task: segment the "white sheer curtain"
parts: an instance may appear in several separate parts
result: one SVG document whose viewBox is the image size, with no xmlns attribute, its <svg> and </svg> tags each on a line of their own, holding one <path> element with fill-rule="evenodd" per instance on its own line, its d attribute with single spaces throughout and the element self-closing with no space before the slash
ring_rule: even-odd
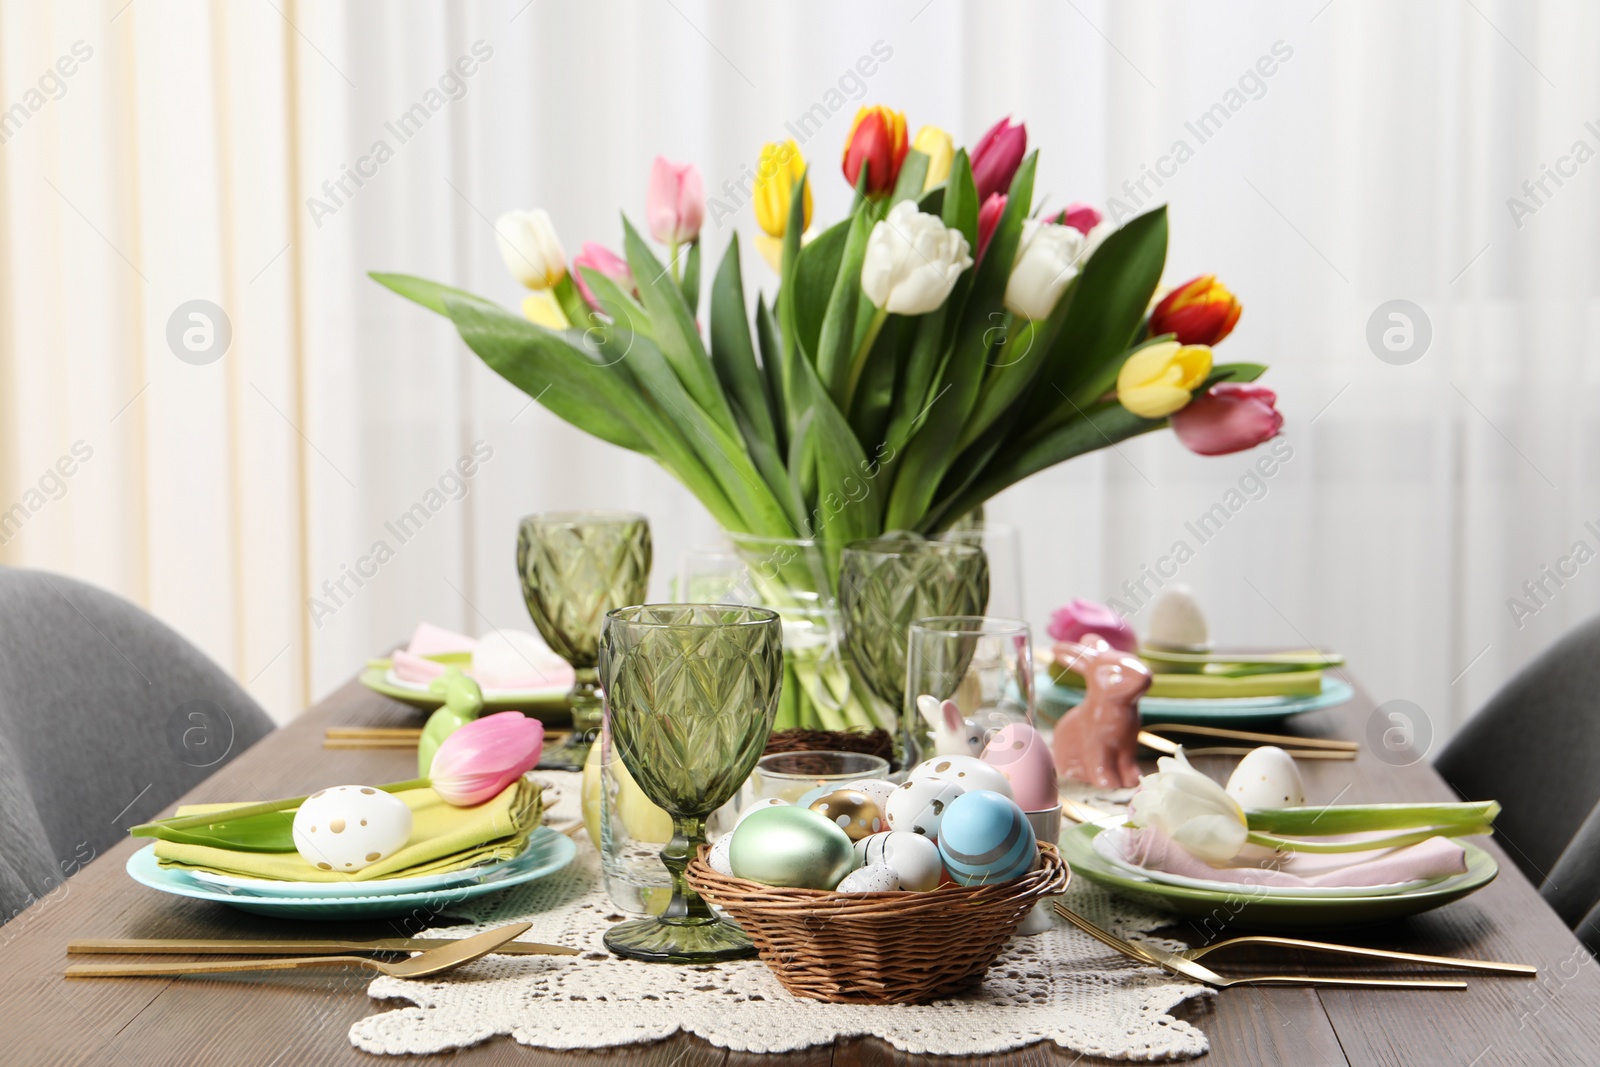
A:
<svg viewBox="0 0 1600 1067">
<path fill-rule="evenodd" d="M 1316 644 L 1343 650 L 1377 698 L 1413 700 L 1442 736 L 1513 668 L 1600 602 L 1595 402 L 1600 166 L 1600 14 L 1585 4 L 1438 3 L 1156 4 L 821 4 L 484 2 L 480 4 L 158 0 L 0 3 L 0 513 L 0 560 L 77 574 L 141 601 L 220 660 L 278 716 L 288 718 L 425 619 L 471 631 L 527 623 L 512 571 L 517 516 L 552 507 L 629 506 L 653 517 L 659 594 L 684 548 L 716 537 L 700 506 L 652 465 L 563 425 L 479 364 L 442 321 L 378 288 L 364 272 L 399 269 L 514 301 L 488 220 L 509 207 L 547 207 L 572 253 L 583 240 L 618 241 L 618 210 L 640 217 L 648 162 L 658 153 L 699 163 L 714 197 L 803 114 L 829 115 L 802 147 L 815 169 L 818 216 L 835 218 L 848 201 L 836 157 L 858 99 L 887 102 L 970 143 L 1000 114 L 1021 116 L 1042 153 L 1038 187 L 1055 205 L 1082 198 L 1119 211 L 1168 202 L 1173 222 L 1168 281 L 1216 271 L 1247 307 L 1225 357 L 1271 363 L 1290 452 L 1261 477 L 1254 454 L 1204 460 L 1155 435 L 1040 475 L 991 504 L 990 517 L 1023 528 L 1027 608 L 1036 623 L 1075 594 L 1139 604 L 1163 572 L 1198 588 L 1221 643 Z M 1369 318 L 1393 299 L 1420 307 L 1432 340 L 1413 362 L 1382 362 L 1368 344 Z M 195 299 L 224 308 L 233 336 L 222 358 L 186 363 L 173 353 Z M 709 257 L 754 227 L 744 208 L 706 224 Z M 1221 503 L 1227 521 L 1203 540 L 1188 525 Z M 758 257 L 746 256 L 749 285 L 773 283 Z M 875 49 L 887 55 L 865 79 L 850 72 Z"/>
</svg>

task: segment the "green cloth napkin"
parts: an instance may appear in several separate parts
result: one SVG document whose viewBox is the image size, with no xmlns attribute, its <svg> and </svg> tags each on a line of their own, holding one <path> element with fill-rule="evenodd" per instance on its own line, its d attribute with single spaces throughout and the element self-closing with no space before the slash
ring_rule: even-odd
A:
<svg viewBox="0 0 1600 1067">
<path fill-rule="evenodd" d="M 343 882 L 437 874 L 513 858 L 523 852 L 530 834 L 539 826 L 542 815 L 542 787 L 521 777 L 493 799 L 473 807 L 455 807 L 442 800 L 431 788 L 411 789 L 394 794 L 413 810 L 413 830 L 407 844 L 390 856 L 353 873 L 319 870 L 296 852 L 250 852 L 158 840 L 154 845 L 160 866 L 274 880 L 318 882 Z M 181 816 L 240 806 L 236 804 L 183 805 L 175 813 Z"/>
</svg>

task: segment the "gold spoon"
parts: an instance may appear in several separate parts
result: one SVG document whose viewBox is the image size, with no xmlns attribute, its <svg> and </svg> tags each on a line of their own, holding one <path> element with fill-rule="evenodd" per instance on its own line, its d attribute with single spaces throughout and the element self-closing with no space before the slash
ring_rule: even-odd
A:
<svg viewBox="0 0 1600 1067">
<path fill-rule="evenodd" d="M 65 970 L 66 977 L 170 976 L 174 975 L 269 970 L 285 970 L 334 966 L 358 965 L 398 978 L 419 978 L 442 973 L 484 957 L 529 930 L 532 924 L 527 922 L 507 925 L 427 951 L 401 962 L 388 963 L 361 956 L 325 956 L 163 963 L 110 964 L 74 964 Z"/>
</svg>

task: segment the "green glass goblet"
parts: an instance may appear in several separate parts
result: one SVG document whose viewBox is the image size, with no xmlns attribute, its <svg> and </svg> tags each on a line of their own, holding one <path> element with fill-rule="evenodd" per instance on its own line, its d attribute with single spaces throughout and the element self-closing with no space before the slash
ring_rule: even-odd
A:
<svg viewBox="0 0 1600 1067">
<path fill-rule="evenodd" d="M 846 648 L 857 671 L 875 695 L 897 714 L 905 698 L 907 640 L 913 621 L 929 616 L 982 615 L 988 603 L 990 580 L 987 555 L 979 545 L 954 541 L 931 541 L 912 536 L 889 536 L 850 543 L 842 552 L 839 596 Z"/>
<path fill-rule="evenodd" d="M 601 724 L 602 708 L 597 689 L 597 658 L 601 630 L 606 612 L 645 600 L 653 552 L 648 519 L 636 513 L 609 511 L 574 511 L 534 514 L 520 520 L 517 553 L 518 571 L 526 607 L 546 643 L 575 669 L 576 681 L 570 700 L 573 730 L 565 743 L 547 752 L 542 766 L 581 770 Z"/>
<path fill-rule="evenodd" d="M 754 945 L 738 927 L 719 918 L 685 879 L 686 864 L 705 839 L 705 820 L 742 786 L 761 754 L 776 713 L 783 673 L 781 620 L 775 612 L 748 606 L 669 604 L 620 608 L 607 614 L 599 652 L 599 667 L 606 708 L 606 727 L 614 749 L 644 794 L 670 815 L 675 833 L 660 855 L 672 878 L 672 899 L 661 916 L 616 924 L 604 936 L 606 947 L 619 956 L 655 962 L 704 963 L 754 956 Z"/>
</svg>

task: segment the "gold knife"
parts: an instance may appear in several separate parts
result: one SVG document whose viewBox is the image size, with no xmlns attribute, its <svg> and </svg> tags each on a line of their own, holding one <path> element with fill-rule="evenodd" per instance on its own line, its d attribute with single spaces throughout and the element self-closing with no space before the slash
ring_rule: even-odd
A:
<svg viewBox="0 0 1600 1067">
<path fill-rule="evenodd" d="M 152 939 L 127 938 L 123 939 L 81 939 L 68 941 L 67 954 L 190 954 L 287 955 L 331 955 L 348 953 L 424 951 L 453 943 L 458 939 L 393 938 L 359 941 L 332 940 Z M 563 946 L 511 940 L 494 950 L 499 954 L 526 955 L 577 955 L 580 949 Z"/>
</svg>

